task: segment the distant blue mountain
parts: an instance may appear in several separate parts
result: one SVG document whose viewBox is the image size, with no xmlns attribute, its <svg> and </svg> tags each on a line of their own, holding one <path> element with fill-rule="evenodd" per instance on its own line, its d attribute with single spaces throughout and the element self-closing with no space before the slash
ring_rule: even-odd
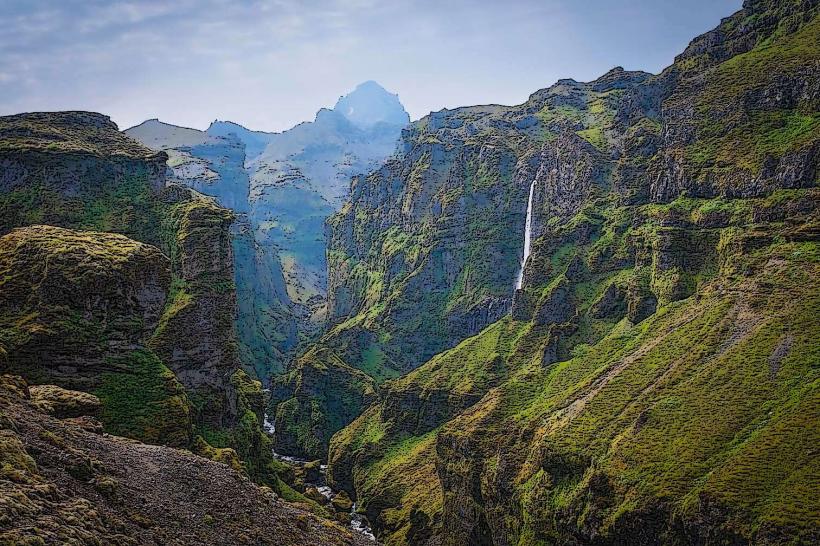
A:
<svg viewBox="0 0 820 546">
<path fill-rule="evenodd" d="M 255 131 L 229 121 L 214 121 L 206 131 L 180 127 L 156 120 L 149 120 L 124 132 L 150 147 L 168 152 L 172 181 L 183 183 L 217 199 L 222 205 L 244 214 L 237 224 L 234 246 L 239 304 L 238 328 L 242 344 L 243 360 L 263 377 L 269 373 L 281 371 L 288 354 L 298 342 L 299 332 L 306 336 L 323 324 L 325 295 L 327 286 L 324 223 L 328 216 L 341 207 L 347 197 L 351 176 L 373 170 L 394 152 L 402 130 L 410 121 L 396 94 L 391 94 L 375 82 L 369 80 L 338 100 L 333 109 L 320 109 L 313 120 L 279 133 Z"/>
<path fill-rule="evenodd" d="M 369 128 L 381 123 L 389 125 L 405 126 L 410 122 L 409 116 L 400 102 L 397 95 L 388 92 L 375 81 L 367 81 L 357 86 L 353 92 L 340 98 L 334 107 L 334 111 L 341 114 L 348 120 L 359 128 Z"/>
<path fill-rule="evenodd" d="M 347 196 L 351 176 L 373 170 L 394 152 L 402 130 L 409 122 L 409 117 L 398 98 L 372 80 L 358 85 L 355 90 L 339 99 L 333 109 L 319 109 L 313 122 L 306 122 L 280 133 L 267 133 L 249 130 L 232 122 L 214 122 L 206 132 L 213 136 L 234 135 L 246 144 L 246 167 L 250 177 L 249 214 L 256 225 L 258 239 L 278 248 L 285 274 L 289 295 L 295 302 L 316 308 L 326 292 L 325 244 L 323 230 L 324 220 L 334 211 L 339 209 Z"/>
</svg>

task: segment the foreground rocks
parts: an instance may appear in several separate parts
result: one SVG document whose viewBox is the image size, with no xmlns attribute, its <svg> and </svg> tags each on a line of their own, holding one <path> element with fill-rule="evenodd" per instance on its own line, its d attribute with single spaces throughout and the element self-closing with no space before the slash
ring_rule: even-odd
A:
<svg viewBox="0 0 820 546">
<path fill-rule="evenodd" d="M 0 386 L 0 544 L 80 543 L 85 544 L 147 544 L 192 545 L 198 544 L 351 545 L 373 543 L 364 537 L 329 521 L 293 507 L 280 499 L 268 488 L 255 485 L 244 476 L 225 465 L 203 459 L 186 451 L 160 446 L 145 445 L 131 440 L 87 431 L 73 419 L 61 420 L 42 412 L 24 380 L 13 376 L 1 376 Z"/>
</svg>

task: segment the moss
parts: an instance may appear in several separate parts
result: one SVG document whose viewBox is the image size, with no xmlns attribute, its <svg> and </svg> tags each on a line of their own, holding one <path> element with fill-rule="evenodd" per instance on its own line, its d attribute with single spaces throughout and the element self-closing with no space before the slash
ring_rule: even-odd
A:
<svg viewBox="0 0 820 546">
<path fill-rule="evenodd" d="M 30 152 L 41 151 L 86 154 L 103 157 L 151 158 L 156 157 L 156 153 L 132 139 L 119 132 L 117 127 L 107 116 L 90 112 L 38 112 L 5 116 L 0 116 L 0 152 Z"/>
<path fill-rule="evenodd" d="M 591 144 L 600 151 L 607 152 L 608 144 L 601 127 L 596 126 L 576 132 L 579 136 Z"/>
<path fill-rule="evenodd" d="M 481 484 L 477 510 L 492 510 L 502 529 L 521 544 L 553 543 L 588 526 L 617 542 L 620 530 L 647 511 L 668 506 L 669 518 L 699 518 L 710 501 L 726 511 L 739 535 L 750 537 L 765 528 L 789 529 L 813 517 L 805 507 L 810 472 L 804 448 L 817 388 L 816 351 L 807 345 L 820 326 L 808 313 L 819 297 L 810 280 L 817 257 L 817 242 L 786 241 L 785 233 L 804 231 L 805 212 L 791 218 L 792 228 L 778 222 L 747 228 L 755 215 L 776 218 L 787 210 L 805 210 L 812 190 L 784 190 L 762 199 L 679 199 L 667 204 L 597 209 L 585 214 L 601 226 L 601 236 L 587 241 L 536 243 L 531 259 L 549 273 L 534 277 L 533 293 L 550 293 L 559 282 L 569 283 L 579 315 L 570 329 L 559 329 L 506 318 L 433 358 L 406 376 L 383 384 L 382 400 L 333 437 L 329 454 L 331 480 L 353 488 L 387 544 L 412 544 L 420 528 L 449 536 L 450 530 L 437 530 L 453 487 L 462 495 Z M 657 298 L 659 304 L 637 325 L 617 316 L 597 319 L 588 314 L 610 285 L 639 298 Z M 792 454 L 794 465 L 770 465 L 777 449 Z M 563 272 L 578 257 L 585 271 L 569 280 Z M 557 338 L 557 362 L 544 365 L 544 356 Z M 809 537 L 805 522 L 800 524 L 795 536 Z M 580 514 L 576 524 L 565 518 L 567 513 Z M 460 499 L 459 506 L 472 506 L 473 498 Z M 799 323 L 805 325 L 800 338 L 794 335 Z M 449 446 L 470 446 L 453 452 Z"/>
<path fill-rule="evenodd" d="M 695 165 L 712 168 L 739 167 L 758 175 L 767 156 L 780 157 L 787 153 L 804 148 L 816 140 L 820 118 L 810 104 L 800 105 L 796 108 L 784 108 L 773 110 L 750 112 L 748 116 L 740 115 L 745 109 L 736 107 L 746 92 L 763 88 L 778 78 L 793 77 L 805 68 L 806 59 L 816 58 L 820 52 L 820 44 L 817 39 L 820 29 L 820 18 L 816 17 L 795 32 L 778 36 L 760 43 L 750 51 L 733 57 L 719 65 L 709 73 L 704 89 L 697 97 L 697 117 L 698 131 L 697 140 L 686 149 L 687 156 Z"/>
<path fill-rule="evenodd" d="M 108 433 L 134 438 L 150 443 L 184 446 L 189 444 L 191 431 L 190 406 L 184 390 L 170 370 L 151 351 L 139 350 L 125 357 L 111 358 L 109 363 L 123 371 L 114 373 L 108 371 L 102 375 L 100 386 L 93 392 L 103 403 L 101 419 Z"/>
<path fill-rule="evenodd" d="M 235 450 L 231 448 L 216 448 L 212 446 L 201 436 L 197 436 L 192 444 L 191 449 L 196 454 L 209 459 L 225 464 L 238 471 L 244 471 L 244 468 Z"/>
<path fill-rule="evenodd" d="M 0 474 L 6 479 L 25 483 L 28 475 L 36 473 L 37 467 L 35 460 L 28 454 L 18 436 L 11 430 L 0 430 L 0 465 Z"/>
</svg>

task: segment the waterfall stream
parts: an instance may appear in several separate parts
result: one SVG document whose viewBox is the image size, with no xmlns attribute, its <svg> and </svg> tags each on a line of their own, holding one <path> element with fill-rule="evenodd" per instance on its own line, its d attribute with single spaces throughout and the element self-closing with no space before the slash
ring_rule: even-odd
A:
<svg viewBox="0 0 820 546">
<path fill-rule="evenodd" d="M 355 531 L 371 539 L 375 540 L 374 535 L 365 516 L 357 512 L 357 504 L 354 503 L 351 510 L 351 517 L 350 528 Z M 330 501 L 338 494 L 326 484 L 325 477 L 327 465 L 320 465 L 320 482 L 314 484 L 306 483 L 305 486 L 314 486 L 326 498 Z M 295 466 L 303 466 L 310 461 L 280 454 L 273 450 L 273 456 L 279 460 Z M 271 421 L 266 413 L 264 417 L 263 427 L 265 431 L 272 436 L 275 431 L 275 424 Z"/>
<path fill-rule="evenodd" d="M 534 191 L 536 182 L 534 179 L 530 186 L 529 193 L 526 216 L 524 238 L 523 253 L 520 268 L 515 287 L 517 289 L 521 289 L 522 287 L 526 262 L 530 254 L 531 246 L 532 209 Z"/>
</svg>

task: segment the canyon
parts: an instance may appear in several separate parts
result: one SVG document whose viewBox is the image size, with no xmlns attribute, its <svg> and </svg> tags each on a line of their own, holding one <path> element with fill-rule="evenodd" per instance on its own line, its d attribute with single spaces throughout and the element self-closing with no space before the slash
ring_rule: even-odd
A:
<svg viewBox="0 0 820 546">
<path fill-rule="evenodd" d="M 563 78 L 514 106 L 488 105 L 439 110 L 412 122 L 397 96 L 367 81 L 307 122 L 280 133 L 259 132 L 222 120 L 201 131 L 152 119 L 122 132 L 106 115 L 88 112 L 31 113 L 0 117 L 0 542 L 238 544 L 543 545 L 811 544 L 820 542 L 820 313 L 820 7 L 816 0 L 746 0 L 742 8 L 693 41 L 659 74 L 614 68 L 589 83 Z"/>
</svg>

